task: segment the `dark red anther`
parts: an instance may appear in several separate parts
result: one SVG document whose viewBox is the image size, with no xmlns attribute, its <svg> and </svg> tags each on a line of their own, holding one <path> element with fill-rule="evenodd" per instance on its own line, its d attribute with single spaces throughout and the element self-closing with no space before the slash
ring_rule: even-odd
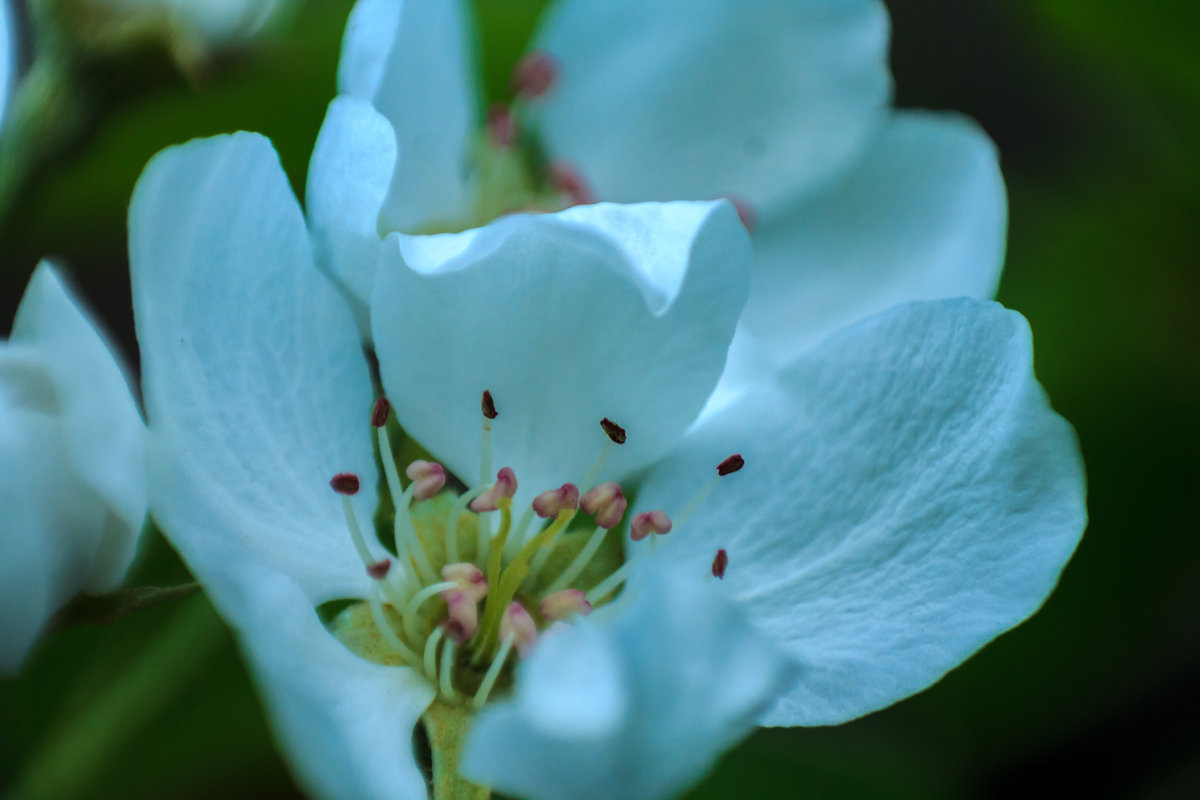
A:
<svg viewBox="0 0 1200 800">
<path fill-rule="evenodd" d="M 740 454 L 734 454 L 725 459 L 718 465 L 717 470 L 719 476 L 725 476 L 738 471 L 744 466 L 745 462 L 743 458 Z"/>
<path fill-rule="evenodd" d="M 728 563 L 728 556 L 725 549 L 721 548 L 717 552 L 712 563 L 712 576 L 718 579 L 723 579 Z"/>
<path fill-rule="evenodd" d="M 330 482 L 331 488 L 336 492 L 343 495 L 356 495 L 360 488 L 360 482 L 358 476 L 352 473 L 339 473 L 332 478 Z"/>
<path fill-rule="evenodd" d="M 523 56 L 514 69 L 512 80 L 512 88 L 515 93 L 526 98 L 535 98 L 544 95 L 553 85 L 558 69 L 554 58 L 545 52 L 534 51 Z"/>
<path fill-rule="evenodd" d="M 616 444 L 624 444 L 626 440 L 626 430 L 605 416 L 600 423 L 607 436 Z"/>
<path fill-rule="evenodd" d="M 383 580 L 388 575 L 392 563 L 390 558 L 386 558 L 366 566 L 367 574 L 373 579 L 378 580 Z"/>
<path fill-rule="evenodd" d="M 481 399 L 481 408 L 483 416 L 489 420 L 494 419 L 498 416 L 492 395 L 489 390 L 484 390 Z"/>
<path fill-rule="evenodd" d="M 390 402 L 384 397 L 380 397 L 376 402 L 373 409 L 371 419 L 371 425 L 376 428 L 380 428 L 385 425 L 390 414 L 391 408 Z"/>
</svg>

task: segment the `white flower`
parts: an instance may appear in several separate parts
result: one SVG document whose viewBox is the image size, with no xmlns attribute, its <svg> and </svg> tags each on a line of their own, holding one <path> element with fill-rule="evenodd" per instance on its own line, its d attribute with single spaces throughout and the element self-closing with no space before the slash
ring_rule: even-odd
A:
<svg viewBox="0 0 1200 800">
<path fill-rule="evenodd" d="M 406 495 L 350 308 L 317 268 L 302 215 L 268 142 L 250 133 L 199 141 L 163 152 L 146 168 L 133 197 L 129 229 L 134 297 L 151 431 L 153 510 L 220 610 L 238 631 L 298 776 L 316 794 L 343 797 L 425 797 L 425 785 L 409 753 L 414 724 L 436 698 L 436 709 L 469 709 L 487 700 L 468 743 L 463 768 L 472 779 L 533 798 L 665 797 L 691 782 L 755 721 L 771 724 L 833 724 L 881 708 L 925 687 L 1043 602 L 1078 540 L 1084 523 L 1082 467 L 1071 428 L 1051 411 L 1033 373 L 1028 329 L 1019 314 L 967 298 L 899 306 L 846 328 L 704 421 L 693 425 L 720 375 L 750 287 L 748 237 L 726 202 L 583 206 L 553 214 L 508 216 L 479 229 L 433 236 L 389 235 L 371 289 L 371 333 L 382 383 L 400 424 L 455 475 L 476 487 L 457 501 L 452 492 L 411 504 L 411 512 L 375 520 L 378 481 L 371 434 L 380 441 L 387 494 L 408 512 L 411 492 L 435 492 L 446 472 L 428 460 L 409 464 Z M 314 610 L 328 600 L 366 599 L 329 622 L 334 638 Z M 328 212 L 356 220 L 354 195 L 319 200 Z M 622 514 L 639 520 L 629 541 L 604 529 Z M 621 488 L 605 482 L 642 475 L 634 509 Z M 596 517 L 579 535 L 561 532 L 571 517 Z M 596 610 L 564 631 L 553 618 Z M 553 520 L 531 527 L 527 505 Z"/>
<path fill-rule="evenodd" d="M 994 296 L 1003 259 L 1007 201 L 994 147 L 974 123 L 956 114 L 890 110 L 887 13 L 879 0 L 803 0 L 748 4 L 734 0 L 668 0 L 650 3 L 559 0 L 550 6 L 533 40 L 531 54 L 515 71 L 518 98 L 513 108 L 481 121 L 465 2 L 359 0 L 347 27 L 339 74 L 340 97 L 332 103 L 313 158 L 308 185 L 308 206 L 320 263 L 364 303 L 369 296 L 380 232 L 471 228 L 505 211 L 534 206 L 552 208 L 592 199 L 622 202 L 733 197 L 752 228 L 755 264 L 732 367 L 744 359 L 785 360 L 807 349 L 832 330 L 898 303 L 924 299 Z M 504 144 L 481 133 L 490 124 Z"/>
<path fill-rule="evenodd" d="M 144 427 L 123 374 L 104 339 L 65 289 L 54 269 L 45 261 L 36 269 L 19 307 L 10 339 L 0 347 L 0 530 L 0 673 L 15 673 L 47 620 L 78 591 L 103 592 L 117 587 L 130 564 L 146 511 L 144 452 Z"/>
</svg>

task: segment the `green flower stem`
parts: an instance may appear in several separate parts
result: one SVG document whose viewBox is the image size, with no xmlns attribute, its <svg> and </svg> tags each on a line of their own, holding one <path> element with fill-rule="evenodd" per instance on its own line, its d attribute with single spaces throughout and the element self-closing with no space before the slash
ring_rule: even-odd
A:
<svg viewBox="0 0 1200 800">
<path fill-rule="evenodd" d="M 60 800 L 94 794 L 93 778 L 133 735 L 156 715 L 203 666 L 222 641 L 224 628 L 205 599 L 193 598 L 182 606 L 155 639 L 151 640 L 134 660 L 66 726 L 58 730 L 29 760 L 24 771 L 7 800 Z"/>
<path fill-rule="evenodd" d="M 489 788 L 479 786 L 464 779 L 457 772 L 469 725 L 470 715 L 466 709 L 446 704 L 437 699 L 427 710 L 423 716 L 432 754 L 433 779 L 432 800 L 488 800 L 491 795 Z"/>
</svg>

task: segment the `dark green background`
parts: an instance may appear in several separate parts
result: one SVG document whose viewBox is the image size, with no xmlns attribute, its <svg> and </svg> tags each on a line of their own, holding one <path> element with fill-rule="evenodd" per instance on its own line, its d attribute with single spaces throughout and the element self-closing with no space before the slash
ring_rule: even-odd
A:
<svg viewBox="0 0 1200 800">
<path fill-rule="evenodd" d="M 1038 373 L 1057 407 L 1078 429 L 1088 469 L 1091 524 L 1057 591 L 1040 613 L 920 696 L 837 729 L 762 730 L 724 758 L 713 775 L 688 797 L 1006 797 L 1069 792 L 1091 797 L 1200 797 L 1200 543 L 1196 497 L 1200 496 L 1200 320 L 1200 4 L 1192 2 L 894 0 L 892 58 L 900 106 L 960 109 L 979 120 L 1000 147 L 1011 200 L 1010 250 L 999 299 L 1028 316 L 1035 334 Z M 256 697 L 235 649 L 201 598 L 103 626 L 70 629 L 46 640 L 19 679 L 0 684 L 0 787 L 32 756 L 65 746 L 72 765 L 94 764 L 54 791 L 81 797 L 291 797 L 297 793 L 271 744 Z M 312 0 L 262 48 L 195 87 L 169 75 L 164 62 L 129 83 L 143 86 L 101 121 L 91 139 L 36 180 L 1 231 L 0 319 L 8 319 L 39 256 L 58 255 L 134 359 L 125 247 L 125 209 L 136 175 L 155 150 L 195 136 L 248 128 L 271 136 L 300 195 L 313 140 L 331 96 L 347 0 Z M 490 97 L 503 97 L 509 69 L 543 3 L 478 0 Z M 167 546 L 153 539 L 133 582 L 170 582 L 186 576 Z M 98 701 L 117 705 L 109 716 L 86 716 Z M 188 634 L 164 635 L 177 614 Z"/>
</svg>

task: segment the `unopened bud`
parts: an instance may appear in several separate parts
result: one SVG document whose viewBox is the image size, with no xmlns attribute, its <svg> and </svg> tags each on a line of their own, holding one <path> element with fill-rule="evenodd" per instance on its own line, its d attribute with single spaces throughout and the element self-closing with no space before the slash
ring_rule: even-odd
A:
<svg viewBox="0 0 1200 800">
<path fill-rule="evenodd" d="M 478 512 L 494 511 L 498 508 L 502 499 L 510 499 L 514 496 L 517 489 L 517 480 L 512 469 L 508 467 L 503 467 L 498 471 L 496 482 L 484 492 L 471 501 L 470 506 L 471 510 Z"/>
<path fill-rule="evenodd" d="M 672 521 L 662 510 L 653 510 L 646 512 L 641 512 L 635 515 L 631 522 L 630 535 L 634 541 L 639 541 L 647 537 L 650 533 L 663 534 L 669 533 L 672 528 Z"/>
<path fill-rule="evenodd" d="M 553 85 L 558 69 L 556 62 L 549 54 L 539 51 L 534 51 L 523 56 L 515 67 L 512 79 L 512 88 L 514 92 L 526 98 L 535 98 L 544 95 Z"/>
<path fill-rule="evenodd" d="M 448 617 L 443 626 L 446 636 L 457 644 L 461 645 L 473 637 L 478 628 L 478 612 L 477 603 L 465 594 L 461 592 L 455 592 L 447 601 Z"/>
<path fill-rule="evenodd" d="M 619 485 L 614 482 L 605 482 L 593 488 L 583 495 L 580 500 L 580 508 L 587 514 L 595 516 L 596 525 L 610 530 L 618 525 L 627 507 L 627 502 Z"/>
<path fill-rule="evenodd" d="M 726 458 L 718 465 L 717 470 L 719 476 L 724 476 L 739 471 L 744 465 L 744 458 L 739 454 L 735 454 Z"/>
<path fill-rule="evenodd" d="M 444 565 L 441 570 L 441 575 L 443 579 L 457 584 L 455 588 L 446 590 L 441 593 L 442 598 L 449 602 L 455 594 L 463 594 L 474 602 L 478 602 L 484 598 L 489 590 L 485 574 L 476 566 L 468 562 L 461 562 Z"/>
<path fill-rule="evenodd" d="M 330 482 L 331 489 L 340 494 L 351 496 L 357 494 L 360 488 L 360 482 L 358 476 L 352 473 L 339 473 L 332 478 Z"/>
<path fill-rule="evenodd" d="M 574 484 L 565 483 L 559 488 L 546 491 L 538 495 L 532 502 L 532 508 L 539 517 L 544 518 L 556 517 L 563 510 L 576 510 L 579 506 L 580 494 L 578 489 Z"/>
<path fill-rule="evenodd" d="M 592 610 L 592 604 L 586 600 L 586 592 L 576 589 L 566 589 L 548 595 L 541 600 L 539 606 L 540 613 L 546 620 L 551 622 L 568 619 L 573 616 L 587 616 Z"/>
<path fill-rule="evenodd" d="M 712 574 L 714 578 L 723 579 L 728 563 L 728 556 L 725 549 L 721 548 L 717 552 L 712 563 Z"/>
<path fill-rule="evenodd" d="M 520 602 L 513 601 L 501 618 L 499 631 L 501 642 L 512 635 L 519 656 L 524 658 L 529 654 L 536 643 L 537 637 L 537 628 L 533 619 Z"/>
<path fill-rule="evenodd" d="M 411 462 L 406 469 L 406 474 L 414 483 L 413 498 L 418 501 L 426 500 L 434 496 L 442 489 L 446 482 L 446 476 L 444 468 L 439 463 L 420 460 Z"/>
</svg>

